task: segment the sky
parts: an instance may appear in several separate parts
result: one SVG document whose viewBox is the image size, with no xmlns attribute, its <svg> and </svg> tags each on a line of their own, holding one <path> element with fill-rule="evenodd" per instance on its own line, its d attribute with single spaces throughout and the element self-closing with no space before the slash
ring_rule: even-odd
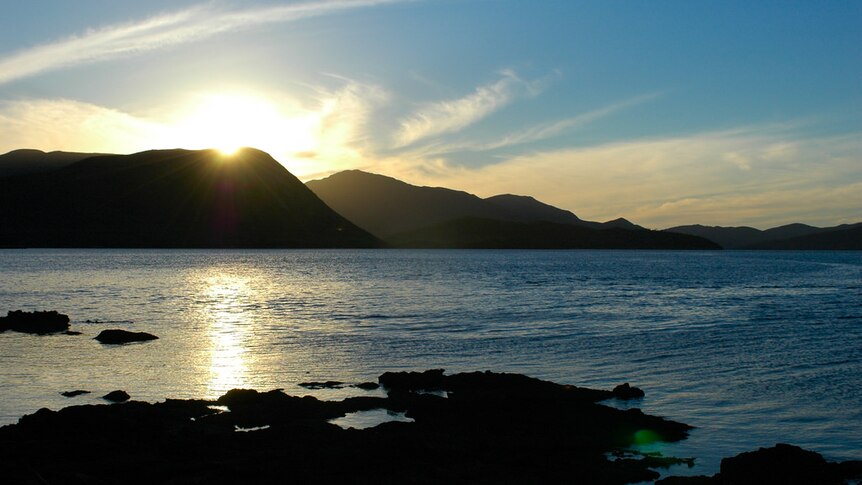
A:
<svg viewBox="0 0 862 485">
<path fill-rule="evenodd" d="M 92 152 L 128 153 L 161 148 L 218 148 L 227 152 L 243 145 L 265 150 L 304 182 L 350 168 L 385 174 L 413 184 L 450 187 L 485 197 L 502 193 L 529 195 L 593 221 L 623 217 L 653 229 L 688 224 L 755 226 L 762 229 L 793 222 L 823 226 L 862 221 L 862 1 L 755 1 L 397 0 L 214 1 L 0 0 L 0 154 L 19 148 Z"/>
</svg>

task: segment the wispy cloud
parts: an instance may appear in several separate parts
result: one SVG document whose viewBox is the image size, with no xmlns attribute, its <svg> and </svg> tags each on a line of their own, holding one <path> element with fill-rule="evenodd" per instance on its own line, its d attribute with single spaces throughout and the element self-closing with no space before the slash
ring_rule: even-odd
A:
<svg viewBox="0 0 862 485">
<path fill-rule="evenodd" d="M 442 155 L 457 152 L 482 152 L 532 143 L 549 139 L 574 129 L 585 126 L 629 108 L 649 101 L 659 97 L 661 93 L 652 93 L 634 97 L 568 118 L 534 125 L 505 135 L 495 140 L 489 141 L 476 140 L 449 142 L 433 142 L 411 149 L 410 155 L 417 156 L 423 156 Z"/>
<path fill-rule="evenodd" d="M 474 92 L 460 98 L 428 104 L 401 120 L 400 127 L 395 136 L 395 148 L 405 147 L 418 141 L 442 134 L 455 132 L 475 123 L 507 105 L 519 96 L 536 96 L 546 87 L 548 79 L 529 81 L 522 80 L 512 70 L 502 71 L 502 77 L 495 82 L 477 87 Z"/>
<path fill-rule="evenodd" d="M 264 24 L 293 22 L 306 18 L 339 13 L 347 10 L 392 3 L 401 3 L 409 0 L 323 0 L 279 6 L 231 10 L 219 9 L 210 3 L 175 12 L 163 14 L 139 21 L 109 26 L 58 41 L 26 49 L 0 59 L 0 84 L 66 67 L 130 56 L 190 42 L 198 41 L 228 32 L 241 30 Z"/>
<path fill-rule="evenodd" d="M 558 135 L 572 129 L 586 125 L 629 108 L 657 98 L 659 94 L 653 93 L 635 97 L 572 117 L 553 122 L 536 125 L 516 133 L 512 133 L 498 140 L 477 147 L 482 150 L 488 150 L 529 143 L 544 140 Z"/>
</svg>

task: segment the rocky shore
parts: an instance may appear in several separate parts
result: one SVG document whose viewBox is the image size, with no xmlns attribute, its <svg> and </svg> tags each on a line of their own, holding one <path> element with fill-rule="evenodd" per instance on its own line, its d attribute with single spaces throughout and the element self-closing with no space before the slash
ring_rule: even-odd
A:
<svg viewBox="0 0 862 485">
<path fill-rule="evenodd" d="M 557 384 L 520 375 L 481 372 L 446 375 L 441 371 L 385 373 L 377 381 L 387 392 L 386 397 L 359 396 L 337 401 L 322 401 L 315 398 L 290 396 L 280 391 L 232 390 L 216 400 L 169 400 L 155 404 L 133 401 L 117 404 L 73 406 L 56 411 L 42 409 L 0 429 L 0 458 L 3 483 L 89 484 L 346 482 L 353 483 L 575 483 L 620 484 L 657 480 L 657 468 L 692 462 L 689 458 L 646 456 L 630 452 L 632 444 L 646 440 L 677 441 L 686 438 L 691 426 L 646 414 L 636 409 L 620 410 L 598 403 L 612 397 L 622 399 L 640 396 L 635 387 L 620 386 L 612 392 Z M 365 429 L 343 429 L 330 421 L 352 413 L 374 409 L 403 413 L 414 422 L 389 422 Z M 810 472 L 830 481 L 793 483 L 838 483 L 860 472 L 859 463 L 825 464 L 823 469 Z M 678 483 L 761 483 L 738 478 L 754 472 L 742 471 L 733 482 L 714 477 L 692 477 Z M 795 459 L 781 465 L 821 463 Z M 754 464 L 754 469 L 772 465 Z"/>
</svg>

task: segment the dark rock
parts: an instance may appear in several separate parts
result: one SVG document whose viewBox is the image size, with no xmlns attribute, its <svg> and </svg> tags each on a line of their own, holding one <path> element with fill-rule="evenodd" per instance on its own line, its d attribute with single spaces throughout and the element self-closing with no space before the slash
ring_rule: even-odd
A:
<svg viewBox="0 0 862 485">
<path fill-rule="evenodd" d="M 862 478 L 862 461 L 849 461 L 841 463 L 829 463 L 818 453 L 787 444 L 777 444 L 770 448 L 761 448 L 755 451 L 741 453 L 736 456 L 722 459 L 719 473 L 710 477 L 671 477 L 655 482 L 661 485 L 688 484 L 742 485 L 776 484 L 789 485 L 837 485 L 846 483 L 850 480 Z"/>
<path fill-rule="evenodd" d="M 655 481 L 655 485 L 713 485 L 719 483 L 712 477 L 701 475 L 695 476 L 673 476 Z"/>
<path fill-rule="evenodd" d="M 111 329 L 107 330 L 103 330 L 95 339 L 104 344 L 122 344 L 134 342 L 146 341 L 158 339 L 157 336 L 144 332 L 133 332 L 117 329 Z"/>
<path fill-rule="evenodd" d="M 352 387 L 354 387 L 365 390 L 375 390 L 379 388 L 381 386 L 377 383 L 373 382 L 365 382 L 357 384 L 356 384 Z"/>
<path fill-rule="evenodd" d="M 378 377 L 378 382 L 385 388 L 393 390 L 411 391 L 420 390 L 437 390 L 442 389 L 444 378 L 444 369 L 433 369 L 422 372 L 387 372 Z"/>
<path fill-rule="evenodd" d="M 346 384 L 342 382 L 338 381 L 333 381 L 317 382 L 311 381 L 313 382 L 307 382 L 299 383 L 298 385 L 305 388 L 310 389 L 340 389 L 346 386 Z"/>
<path fill-rule="evenodd" d="M 806 484 L 817 485 L 840 484 L 844 483 L 844 479 L 840 475 L 837 468 L 828 463 L 820 454 L 787 444 L 777 444 L 771 448 L 761 448 L 756 451 L 740 453 L 734 457 L 722 459 L 720 469 L 720 483 L 747 484 L 780 483 L 790 485 L 799 485 Z"/>
<path fill-rule="evenodd" d="M 66 331 L 69 327 L 69 317 L 56 311 L 42 311 L 26 312 L 20 311 L 9 311 L 5 317 L 0 317 L 0 332 L 10 330 L 19 332 L 37 334 L 41 335 Z"/>
<path fill-rule="evenodd" d="M 122 390 L 115 390 L 103 396 L 103 399 L 113 402 L 124 402 L 130 399 L 130 395 L 126 392 Z"/>
<path fill-rule="evenodd" d="M 18 424 L 0 428 L 0 454 L 18 470 L 32 471 L 49 483 L 116 483 L 119 476 L 123 483 L 273 483 L 282 481 L 287 469 L 293 481 L 323 483 L 367 481 L 391 483 L 584 483 L 621 484 L 658 479 L 659 474 L 649 468 L 673 463 L 673 459 L 644 456 L 611 460 L 610 452 L 627 449 L 639 430 L 648 430 L 667 440 L 685 439 L 690 426 L 631 410 L 614 409 L 595 402 L 611 393 L 567 386 L 519 375 L 484 372 L 446 375 L 440 370 L 420 373 L 389 373 L 379 378 L 387 387 L 387 397 L 363 396 L 324 402 L 315 398 L 290 396 L 281 391 L 232 390 L 215 401 L 170 401 L 154 404 L 131 401 L 119 406 L 72 406 L 56 411 L 42 410 L 22 418 Z M 344 430 L 328 421 L 349 413 L 374 409 L 404 412 L 413 422 L 392 422 L 361 430 Z M 449 398 L 412 391 L 417 388 L 445 391 Z M 212 404 L 228 406 L 229 413 L 209 409 Z M 266 427 L 255 432 L 239 433 L 236 429 Z"/>
<path fill-rule="evenodd" d="M 79 395 L 88 394 L 90 393 L 90 391 L 82 390 L 72 390 L 74 391 L 69 391 L 61 392 L 60 394 L 65 397 L 72 398 L 70 397 L 75 397 Z"/>
<path fill-rule="evenodd" d="M 379 381 L 387 385 L 387 397 L 362 396 L 326 402 L 315 398 L 290 396 L 281 391 L 231 390 L 216 401 L 171 399 L 155 404 L 131 401 L 119 406 L 70 406 L 57 411 L 42 409 L 0 429 L 0 446 L 4 483 L 194 483 L 223 484 L 246 483 L 281 483 L 288 469 L 292 480 L 301 483 L 369 482 L 382 483 L 582 483 L 620 484 L 657 480 L 660 474 L 650 468 L 692 463 L 688 460 L 628 451 L 636 434 L 648 429 L 651 435 L 670 441 L 685 439 L 690 426 L 637 411 L 610 408 L 597 402 L 612 393 L 563 385 L 519 375 L 480 372 L 446 375 L 441 371 L 417 373 L 386 373 Z M 711 477 L 668 477 L 659 484 L 834 483 L 862 470 L 862 462 L 827 463 L 818 455 L 786 444 L 723 460 L 721 474 Z M 373 409 L 405 412 L 414 422 L 391 422 L 361 430 L 344 430 L 328 421 L 348 413 Z M 430 388 L 448 393 L 449 399 L 413 391 Z M 211 409 L 213 404 L 228 406 L 229 413 Z M 240 434 L 236 429 L 265 428 Z"/>
<path fill-rule="evenodd" d="M 78 335 L 80 335 L 83 333 L 78 331 L 72 331 L 68 330 L 63 333 L 66 335 L 74 336 Z"/>
<path fill-rule="evenodd" d="M 613 397 L 624 400 L 634 399 L 637 398 L 641 398 L 645 395 L 644 391 L 639 388 L 631 386 L 628 382 L 615 387 L 612 391 Z"/>
</svg>

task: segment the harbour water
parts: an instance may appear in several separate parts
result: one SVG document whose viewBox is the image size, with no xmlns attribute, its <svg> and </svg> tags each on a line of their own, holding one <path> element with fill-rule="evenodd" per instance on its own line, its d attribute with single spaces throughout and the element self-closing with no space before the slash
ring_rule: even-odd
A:
<svg viewBox="0 0 862 485">
<path fill-rule="evenodd" d="M 626 381 L 644 389 L 647 397 L 630 405 L 698 427 L 683 443 L 651 445 L 648 450 L 697 459 L 695 468 L 674 470 L 686 474 L 715 473 L 722 457 L 784 441 L 823 453 L 828 459 L 862 459 L 862 252 L 491 251 L 321 250 L 0 250 L 0 310 L 57 310 L 72 317 L 72 329 L 84 334 L 39 336 L 8 332 L 0 335 L 0 424 L 8 424 L 38 409 L 101 402 L 99 396 L 117 388 L 127 390 L 134 399 L 156 401 L 168 398 L 217 397 L 232 388 L 283 389 L 288 393 L 334 399 L 365 392 L 355 388 L 310 391 L 296 385 L 304 381 L 368 382 L 384 371 L 444 368 L 449 372 L 483 370 L 517 372 L 562 383 L 605 389 Z M 123 346 L 103 346 L 91 338 L 107 327 L 154 333 L 160 340 Z M 83 388 L 93 393 L 69 399 L 59 392 Z"/>
</svg>

